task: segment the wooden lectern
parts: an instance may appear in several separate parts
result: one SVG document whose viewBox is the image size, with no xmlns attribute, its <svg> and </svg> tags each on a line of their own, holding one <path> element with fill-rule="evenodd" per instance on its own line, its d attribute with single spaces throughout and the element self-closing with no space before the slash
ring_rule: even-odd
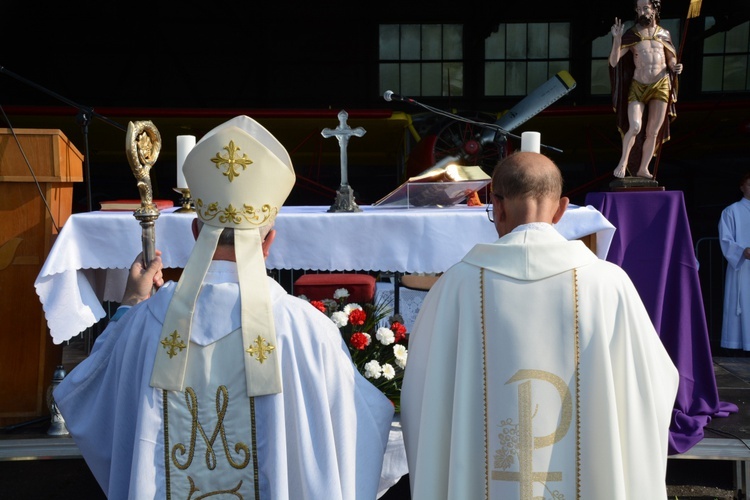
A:
<svg viewBox="0 0 750 500">
<path fill-rule="evenodd" d="M 33 420 L 49 414 L 45 393 L 51 382 L 54 369 L 62 360 L 62 346 L 53 344 L 48 331 L 42 306 L 35 291 L 34 284 L 59 230 L 72 213 L 73 182 L 82 182 L 82 164 L 83 156 L 60 130 L 34 129 L 0 129 L 0 322 L 0 427 Z"/>
</svg>

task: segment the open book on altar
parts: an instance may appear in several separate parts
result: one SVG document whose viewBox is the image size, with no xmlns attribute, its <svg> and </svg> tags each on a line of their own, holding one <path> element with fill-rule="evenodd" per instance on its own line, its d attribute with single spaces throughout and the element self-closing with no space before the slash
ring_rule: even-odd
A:
<svg viewBox="0 0 750 500">
<path fill-rule="evenodd" d="M 467 198 L 470 194 L 483 188 L 490 183 L 491 179 L 479 166 L 466 166 L 451 164 L 445 167 L 429 169 L 421 174 L 410 178 L 396 189 L 373 204 L 373 206 L 413 206 L 417 207 L 428 206 L 450 206 L 461 202 Z"/>
</svg>

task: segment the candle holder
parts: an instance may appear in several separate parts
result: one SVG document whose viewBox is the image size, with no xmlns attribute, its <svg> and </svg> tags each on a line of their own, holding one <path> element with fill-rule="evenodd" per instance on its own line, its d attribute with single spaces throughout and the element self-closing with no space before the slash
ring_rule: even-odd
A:
<svg viewBox="0 0 750 500">
<path fill-rule="evenodd" d="M 181 206 L 175 213 L 194 213 L 195 211 L 194 205 L 189 188 L 173 188 L 174 191 L 181 194 L 179 202 Z"/>
<path fill-rule="evenodd" d="M 47 432 L 48 435 L 57 436 L 68 436 L 69 432 L 67 428 L 64 420 L 54 399 L 53 392 L 56 387 L 60 384 L 66 375 L 66 373 L 63 365 L 58 365 L 53 374 L 52 384 L 48 387 L 46 396 L 48 408 L 50 412 L 50 426 Z"/>
</svg>

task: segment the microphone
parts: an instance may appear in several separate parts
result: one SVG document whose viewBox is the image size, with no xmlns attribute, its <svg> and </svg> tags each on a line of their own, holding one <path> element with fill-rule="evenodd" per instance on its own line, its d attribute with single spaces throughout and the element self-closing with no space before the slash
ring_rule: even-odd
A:
<svg viewBox="0 0 750 500">
<path fill-rule="evenodd" d="M 396 94 L 392 91 L 391 90 L 387 90 L 384 94 L 383 96 L 384 100 L 389 102 L 394 101 L 399 101 L 408 102 L 410 103 L 414 101 L 410 98 L 406 97 Z"/>
</svg>

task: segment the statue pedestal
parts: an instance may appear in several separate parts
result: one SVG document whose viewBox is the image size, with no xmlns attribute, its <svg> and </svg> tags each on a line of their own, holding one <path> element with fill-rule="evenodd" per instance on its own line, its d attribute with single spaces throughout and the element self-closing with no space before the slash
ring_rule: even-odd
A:
<svg viewBox="0 0 750 500">
<path fill-rule="evenodd" d="M 627 176 L 623 178 L 617 178 L 610 183 L 609 186 L 612 191 L 648 191 L 655 190 L 662 191 L 666 188 L 659 186 L 658 182 L 654 179 L 648 179 L 643 177 L 631 176 Z"/>
</svg>

